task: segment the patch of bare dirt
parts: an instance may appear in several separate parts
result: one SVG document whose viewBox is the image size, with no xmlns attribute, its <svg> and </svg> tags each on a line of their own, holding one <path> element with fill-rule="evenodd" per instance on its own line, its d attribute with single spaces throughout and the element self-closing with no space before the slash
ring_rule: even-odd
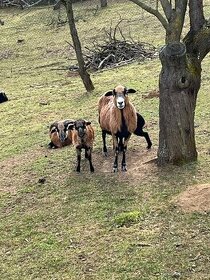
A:
<svg viewBox="0 0 210 280">
<path fill-rule="evenodd" d="M 114 158 L 114 153 L 111 147 L 109 145 L 108 157 L 104 157 L 100 148 L 93 151 L 93 163 L 95 168 L 95 172 L 102 176 L 105 174 L 111 177 L 114 177 L 120 180 L 127 181 L 132 185 L 138 184 L 147 177 L 151 177 L 151 173 L 154 174 L 157 167 L 153 161 L 156 157 L 157 150 L 154 148 L 148 151 L 145 147 L 140 146 L 138 142 L 132 147 L 128 148 L 127 155 L 127 164 L 128 172 L 121 172 L 121 166 L 122 154 L 119 155 L 119 171 L 113 174 L 112 169 Z M 48 157 L 52 153 L 58 152 L 58 150 L 49 150 L 44 147 L 35 147 L 27 152 L 2 161 L 0 163 L 1 174 L 0 179 L 0 192 L 8 192 L 14 194 L 25 185 L 29 185 L 40 180 L 36 172 L 29 168 L 32 163 L 36 161 L 40 157 Z M 81 173 L 89 173 L 89 163 L 83 159 L 81 169 Z M 74 163 L 76 159 L 76 155 L 75 154 L 71 159 Z M 72 162 L 73 169 L 69 171 L 75 173 L 75 167 Z M 62 173 L 62 178 L 65 176 Z M 69 177 L 69 174 L 65 175 Z"/>
<path fill-rule="evenodd" d="M 9 58 L 13 55 L 13 51 L 11 50 L 7 49 L 5 50 L 0 52 L 0 60 L 4 59 L 8 59 Z"/>
<path fill-rule="evenodd" d="M 178 195 L 172 202 L 177 206 L 181 207 L 181 209 L 185 212 L 209 212 L 210 210 L 210 184 L 199 184 L 201 185 L 196 185 L 190 186 L 183 192 Z"/>
<path fill-rule="evenodd" d="M 119 171 L 116 173 L 112 173 L 112 168 L 114 160 L 114 153 L 110 148 L 108 151 L 108 157 L 103 156 L 101 152 L 93 152 L 93 156 L 95 171 L 102 173 L 110 174 L 110 176 L 116 176 L 120 179 L 124 180 L 127 179 L 132 184 L 137 184 L 146 178 L 152 173 L 159 171 L 155 162 L 157 152 L 155 148 L 148 150 L 145 148 L 139 146 L 135 148 L 128 148 L 126 156 L 127 168 L 127 172 L 121 172 L 121 165 L 122 155 L 120 152 L 119 156 L 118 167 Z"/>
<path fill-rule="evenodd" d="M 0 181 L 0 192 L 8 192 L 14 194 L 15 194 L 20 187 L 31 182 L 35 176 L 32 172 L 26 171 L 26 167 L 35 160 L 42 155 L 43 156 L 47 153 L 46 149 L 42 147 L 37 147 L 32 150 L 20 155 L 15 155 L 14 157 L 4 160 L 0 162 L 0 168 L 1 172 Z"/>
</svg>

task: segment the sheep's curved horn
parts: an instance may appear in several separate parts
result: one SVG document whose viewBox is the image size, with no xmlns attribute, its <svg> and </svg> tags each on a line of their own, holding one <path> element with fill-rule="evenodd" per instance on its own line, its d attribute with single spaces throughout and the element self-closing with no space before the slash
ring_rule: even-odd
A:
<svg viewBox="0 0 210 280">
<path fill-rule="evenodd" d="M 75 120 L 65 120 L 64 122 L 64 126 L 66 126 L 75 122 Z"/>
<path fill-rule="evenodd" d="M 51 124 L 49 130 L 51 131 L 54 127 L 54 129 L 58 129 L 58 122 L 55 122 Z"/>
</svg>

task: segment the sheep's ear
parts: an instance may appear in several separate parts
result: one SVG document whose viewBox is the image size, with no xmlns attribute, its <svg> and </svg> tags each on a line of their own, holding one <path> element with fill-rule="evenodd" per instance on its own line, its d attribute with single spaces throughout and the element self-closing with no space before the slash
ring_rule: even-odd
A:
<svg viewBox="0 0 210 280">
<path fill-rule="evenodd" d="M 86 125 L 90 125 L 92 123 L 90 121 L 86 121 Z"/>
<path fill-rule="evenodd" d="M 111 90 L 107 92 L 103 95 L 108 96 L 112 96 L 113 95 L 113 91 Z"/>
<path fill-rule="evenodd" d="M 136 91 L 137 90 L 130 88 L 132 89 L 127 89 L 126 93 L 135 93 Z"/>
</svg>

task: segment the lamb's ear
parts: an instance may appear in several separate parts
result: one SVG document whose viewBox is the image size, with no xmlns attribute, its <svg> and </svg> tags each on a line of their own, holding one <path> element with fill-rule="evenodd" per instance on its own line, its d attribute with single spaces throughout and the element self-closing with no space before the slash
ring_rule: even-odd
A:
<svg viewBox="0 0 210 280">
<path fill-rule="evenodd" d="M 84 124 L 89 125 L 92 123 L 90 121 L 85 121 L 87 122 Z"/>
<path fill-rule="evenodd" d="M 108 96 L 112 96 L 113 95 L 113 91 L 111 90 L 107 92 L 103 95 Z"/>
<path fill-rule="evenodd" d="M 129 88 L 131 89 L 127 89 L 126 93 L 135 93 L 137 91 L 135 89 Z"/>
</svg>

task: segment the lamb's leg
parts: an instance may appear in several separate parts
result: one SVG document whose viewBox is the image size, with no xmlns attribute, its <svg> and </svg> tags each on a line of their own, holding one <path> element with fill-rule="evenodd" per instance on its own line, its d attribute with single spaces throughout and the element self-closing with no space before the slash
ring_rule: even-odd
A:
<svg viewBox="0 0 210 280">
<path fill-rule="evenodd" d="M 86 147 L 85 152 L 87 156 L 88 161 L 89 160 L 90 167 L 90 171 L 93 172 L 94 172 L 94 168 L 92 162 L 92 149 L 91 148 L 87 148 Z"/>
<path fill-rule="evenodd" d="M 107 156 L 107 152 L 106 139 L 106 131 L 104 130 L 102 130 L 102 134 L 103 146 L 103 152 L 105 156 Z"/>
<path fill-rule="evenodd" d="M 81 148 L 76 148 L 77 154 L 77 166 L 76 171 L 79 172 L 80 172 L 80 168 L 81 158 Z"/>
</svg>

